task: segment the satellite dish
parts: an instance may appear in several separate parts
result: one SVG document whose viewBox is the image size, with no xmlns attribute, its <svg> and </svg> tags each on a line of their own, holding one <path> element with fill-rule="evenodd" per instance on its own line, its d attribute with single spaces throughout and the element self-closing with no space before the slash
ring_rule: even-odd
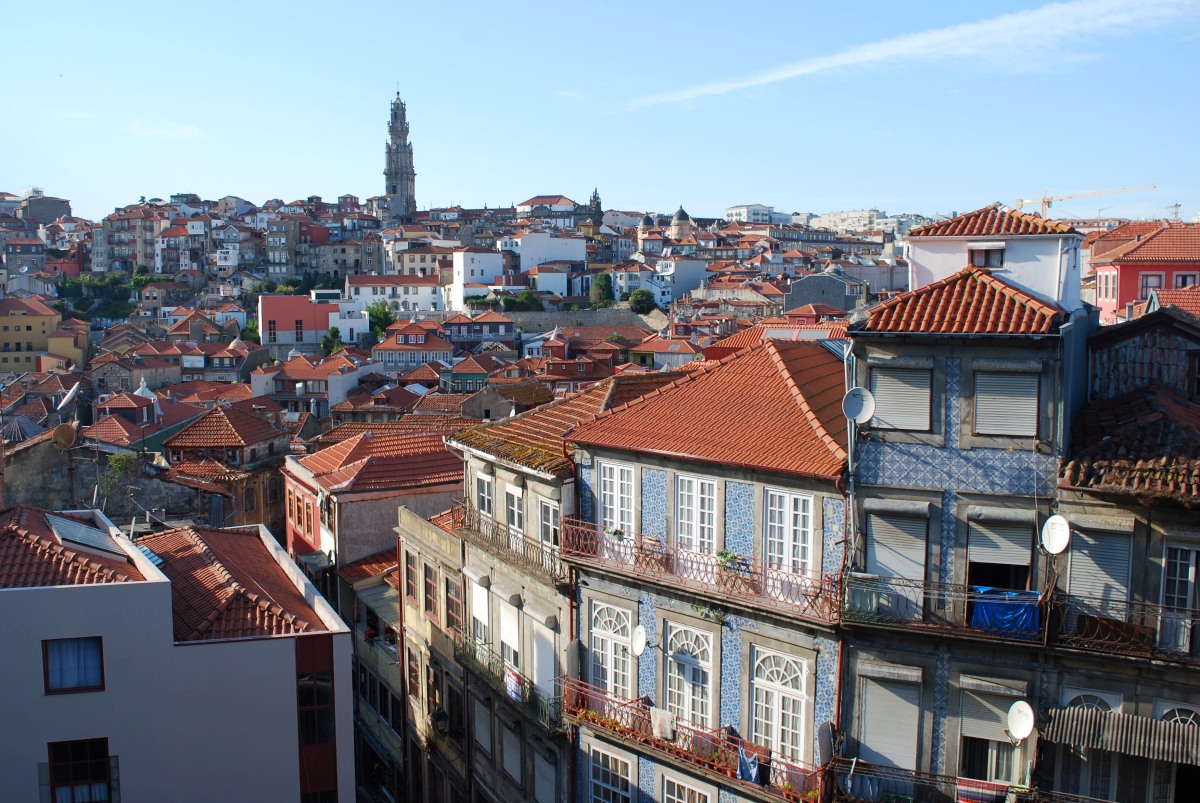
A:
<svg viewBox="0 0 1200 803">
<path fill-rule="evenodd" d="M 818 727 L 817 734 L 817 762 L 819 766 L 824 766 L 829 762 L 832 757 L 833 749 L 833 726 L 831 722 L 825 721 Z"/>
<path fill-rule="evenodd" d="M 1046 552 L 1052 555 L 1059 555 L 1067 549 L 1070 539 L 1070 527 L 1067 519 L 1060 515 L 1053 515 L 1046 520 L 1041 529 L 1041 543 Z"/>
<path fill-rule="evenodd" d="M 79 393 L 82 382 L 77 382 L 66 394 L 56 407 L 56 410 L 61 410 L 67 406 L 70 402 L 74 400 Z"/>
<path fill-rule="evenodd" d="M 643 653 L 647 645 L 647 638 L 644 626 L 639 625 L 633 629 L 631 651 L 635 657 L 640 657 Z"/>
<path fill-rule="evenodd" d="M 63 423 L 56 426 L 51 433 L 51 440 L 54 445 L 61 449 L 66 449 L 70 447 L 74 444 L 76 437 L 76 432 L 74 427 L 68 423 Z"/>
<path fill-rule="evenodd" d="M 1010 707 L 1007 718 L 1008 733 L 1011 738 L 1020 741 L 1026 739 L 1033 731 L 1035 719 L 1033 710 L 1029 704 L 1023 700 L 1018 700 Z"/>
<path fill-rule="evenodd" d="M 845 394 L 842 401 L 842 410 L 846 418 L 857 424 L 864 424 L 873 417 L 875 410 L 875 399 L 868 389 L 860 387 L 854 387 Z"/>
</svg>

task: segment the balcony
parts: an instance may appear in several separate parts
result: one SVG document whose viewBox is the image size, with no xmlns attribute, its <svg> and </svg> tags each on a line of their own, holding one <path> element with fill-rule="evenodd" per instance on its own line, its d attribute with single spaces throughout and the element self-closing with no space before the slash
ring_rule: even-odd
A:
<svg viewBox="0 0 1200 803">
<path fill-rule="evenodd" d="M 677 722 L 671 731 L 660 726 L 657 732 L 652 722 L 651 708 L 645 698 L 632 700 L 611 695 L 601 689 L 571 678 L 562 678 L 564 713 L 572 721 L 607 733 L 627 743 L 634 742 L 646 751 L 687 766 L 708 778 L 743 793 L 749 792 L 768 800 L 806 801 L 820 799 L 821 775 L 819 770 L 755 746 L 732 734 L 726 729 L 710 730 Z M 739 767 L 739 748 L 759 757 L 757 778 L 747 776 Z"/>
<path fill-rule="evenodd" d="M 1004 803 L 1009 799 L 1010 787 L 1004 784 L 938 775 L 867 763 L 855 759 L 835 758 L 828 766 L 828 777 L 833 786 L 832 800 L 841 803 L 964 803 Z"/>
<path fill-rule="evenodd" d="M 652 536 L 605 531 L 597 525 L 574 519 L 564 519 L 562 523 L 562 554 L 566 562 L 601 570 L 635 576 L 646 581 L 679 589 L 726 606 L 738 608 L 749 607 L 827 625 L 836 623 L 838 616 L 838 583 L 835 575 L 794 572 L 754 559 L 723 552 L 712 554 L 690 551 L 667 545 Z"/>
<path fill-rule="evenodd" d="M 567 571 L 561 560 L 558 550 L 537 539 L 530 538 L 498 521 L 480 514 L 478 510 L 461 499 L 454 504 L 452 525 L 456 533 L 465 540 L 489 551 L 515 566 L 539 577 L 550 585 L 561 586 L 567 582 Z"/>
<path fill-rule="evenodd" d="M 556 733 L 562 730 L 562 701 L 560 697 L 546 695 L 537 689 L 533 681 L 505 664 L 501 656 L 491 649 L 490 645 L 481 643 L 468 636 L 457 634 L 453 657 L 522 711 L 524 715 L 548 733 Z"/>
<path fill-rule="evenodd" d="M 1055 600 L 1053 626 L 1057 643 L 1062 646 L 1109 654 L 1114 653 L 1131 656 L 1200 664 L 1200 610 L 1159 605 L 1152 603 L 1069 596 L 1063 596 Z"/>
<path fill-rule="evenodd" d="M 930 631 L 993 640 L 998 639 L 1029 643 L 1045 643 L 1047 601 L 1038 591 L 1011 591 L 980 586 L 937 583 L 861 574 L 852 572 L 847 575 L 841 618 L 843 622 Z"/>
<path fill-rule="evenodd" d="M 1109 803 L 1104 799 L 1069 793 L 1044 790 L 1017 790 L 1013 798 L 1013 803 Z"/>
</svg>

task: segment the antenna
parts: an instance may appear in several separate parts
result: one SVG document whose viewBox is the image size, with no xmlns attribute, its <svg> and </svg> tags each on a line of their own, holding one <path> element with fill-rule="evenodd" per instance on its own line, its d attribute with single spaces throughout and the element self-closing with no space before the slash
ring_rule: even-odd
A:
<svg viewBox="0 0 1200 803">
<path fill-rule="evenodd" d="M 1068 520 L 1060 515 L 1053 515 L 1046 520 L 1041 529 L 1041 545 L 1048 554 L 1057 555 L 1065 551 L 1069 545 L 1070 537 L 1070 528 Z"/>
<path fill-rule="evenodd" d="M 1029 704 L 1023 700 L 1018 700 L 1012 704 L 1008 712 L 1006 732 L 1014 746 L 1029 737 L 1033 730 L 1035 722 L 1034 712 Z"/>
<path fill-rule="evenodd" d="M 635 657 L 641 657 L 647 646 L 647 635 L 644 626 L 639 625 L 634 628 L 632 635 L 631 651 Z"/>
<path fill-rule="evenodd" d="M 873 417 L 875 410 L 875 399 L 868 389 L 860 387 L 853 387 L 844 396 L 842 402 L 842 410 L 845 417 L 855 423 L 860 425 L 865 423 Z"/>
<path fill-rule="evenodd" d="M 1179 212 L 1182 205 L 1178 201 L 1172 204 L 1167 206 L 1166 208 L 1172 210 L 1172 220 L 1179 221 Z"/>
</svg>

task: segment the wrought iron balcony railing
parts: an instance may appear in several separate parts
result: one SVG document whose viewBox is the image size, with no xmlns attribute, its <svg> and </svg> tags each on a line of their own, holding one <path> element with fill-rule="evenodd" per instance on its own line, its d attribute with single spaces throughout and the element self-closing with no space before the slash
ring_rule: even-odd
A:
<svg viewBox="0 0 1200 803">
<path fill-rule="evenodd" d="M 680 722 L 655 725 L 650 707 L 646 699 L 629 699 L 609 694 L 604 690 L 572 678 L 562 678 L 564 714 L 577 722 L 604 731 L 610 735 L 655 751 L 661 755 L 729 782 L 730 788 L 752 790 L 761 795 L 791 801 L 820 800 L 821 771 L 745 741 L 724 729 L 705 729 Z M 750 777 L 750 765 L 738 763 L 742 753 L 758 758 L 754 777 Z"/>
<path fill-rule="evenodd" d="M 1057 642 L 1063 646 L 1102 652 L 1186 662 L 1200 662 L 1200 610 L 1167 606 L 1152 603 L 1063 595 L 1055 600 L 1054 630 Z"/>
<path fill-rule="evenodd" d="M 682 589 L 725 605 L 748 606 L 826 624 L 836 623 L 838 615 L 838 584 L 836 576 L 809 571 L 795 571 L 774 561 L 762 561 L 725 552 L 709 553 L 688 550 L 665 544 L 660 539 L 635 533 L 607 532 L 597 525 L 575 519 L 564 519 L 562 525 L 562 552 L 564 561 L 636 576 L 647 581 Z"/>
<path fill-rule="evenodd" d="M 1110 803 L 1105 799 L 1063 792 L 1036 789 L 1034 790 L 1016 790 L 1011 803 Z"/>
<path fill-rule="evenodd" d="M 945 584 L 852 573 L 847 574 L 841 617 L 847 623 L 875 624 L 959 634 L 978 637 L 1036 643 L 1045 641 L 1046 599 L 1038 591 L 1013 591 L 968 585 Z"/>
<path fill-rule="evenodd" d="M 566 569 L 561 560 L 558 548 L 547 544 L 480 513 L 477 508 L 460 499 L 454 506 L 452 525 L 460 537 L 494 553 L 515 565 L 538 576 L 550 584 L 558 585 L 566 582 L 567 576 Z"/>
<path fill-rule="evenodd" d="M 1010 787 L 1004 784 L 927 773 L 874 764 L 853 759 L 835 758 L 829 763 L 827 770 L 829 781 L 833 786 L 832 800 L 845 803 L 1005 803 L 1009 797 Z"/>
<path fill-rule="evenodd" d="M 533 681 L 505 663 L 502 657 L 489 646 L 465 635 L 456 633 L 455 658 L 518 708 L 530 719 L 548 733 L 556 733 L 562 729 L 562 699 L 558 696 L 547 695 L 538 689 Z"/>
</svg>

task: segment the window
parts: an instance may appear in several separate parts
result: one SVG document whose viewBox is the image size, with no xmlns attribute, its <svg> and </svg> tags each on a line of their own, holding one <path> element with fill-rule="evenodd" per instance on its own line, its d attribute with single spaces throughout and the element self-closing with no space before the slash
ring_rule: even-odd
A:
<svg viewBox="0 0 1200 803">
<path fill-rule="evenodd" d="M 998 268 L 1003 266 L 1004 254 L 1004 247 L 997 248 L 968 248 L 968 260 L 970 265 L 975 267 L 992 268 Z"/>
<path fill-rule="evenodd" d="M 610 605 L 593 601 L 590 627 L 591 655 L 591 666 L 590 677 L 592 685 L 605 690 L 609 695 L 628 699 L 632 694 L 630 660 L 631 612 Z"/>
<path fill-rule="evenodd" d="M 590 755 L 590 773 L 591 803 L 632 803 L 633 799 L 631 790 L 630 763 L 616 756 L 592 747 Z"/>
<path fill-rule="evenodd" d="M 473 582 L 471 603 L 472 607 L 472 635 L 479 644 L 490 644 L 489 592 L 486 587 Z"/>
<path fill-rule="evenodd" d="M 668 776 L 664 776 L 664 786 L 663 803 L 708 803 L 709 799 L 708 794 L 676 780 Z"/>
<path fill-rule="evenodd" d="M 969 526 L 967 584 L 1011 590 L 1025 590 L 1029 589 L 1031 556 L 1035 534 L 1031 525 L 988 520 L 990 521 L 972 521 Z M 1022 626 L 1015 622 L 996 623 L 1003 628 L 1012 628 Z"/>
<path fill-rule="evenodd" d="M 520 650 L 519 619 L 517 610 L 513 605 L 505 603 L 500 606 L 500 628 L 501 656 L 506 666 L 516 670 L 520 670 Z"/>
<path fill-rule="evenodd" d="M 1007 783 L 1014 782 L 1016 775 L 1016 751 L 1006 732 L 1008 711 L 1015 698 L 998 694 L 963 690 L 961 698 L 961 709 L 960 776 L 981 781 Z"/>
<path fill-rule="evenodd" d="M 779 755 L 792 760 L 801 760 L 804 734 L 804 685 L 806 677 L 805 666 L 801 661 L 778 654 L 754 648 L 753 655 L 752 701 L 753 711 L 753 741 L 770 749 Z"/>
<path fill-rule="evenodd" d="M 767 489 L 765 493 L 765 540 L 766 578 L 769 585 L 774 584 L 780 586 L 773 591 L 782 592 L 787 581 L 781 574 L 804 575 L 809 572 L 812 564 L 811 550 L 812 528 L 812 497 L 778 490 Z"/>
<path fill-rule="evenodd" d="M 667 677 L 666 682 L 667 710 L 674 714 L 679 721 L 700 727 L 710 727 L 711 691 L 710 687 L 711 669 L 712 635 L 667 622 Z"/>
<path fill-rule="evenodd" d="M 435 568 L 427 564 L 423 566 L 424 580 L 424 603 L 423 608 L 425 614 L 432 617 L 436 620 L 438 615 L 437 596 L 438 585 L 437 580 L 437 573 Z"/>
<path fill-rule="evenodd" d="M 600 468 L 600 501 L 601 525 L 609 532 L 620 531 L 624 533 L 633 533 L 633 506 L 634 470 L 632 466 L 608 463 L 601 463 Z"/>
<path fill-rule="evenodd" d="M 407 694 L 415 699 L 419 699 L 420 691 L 420 660 L 416 651 L 410 647 L 406 647 L 406 670 Z"/>
<path fill-rule="evenodd" d="M 327 672 L 302 674 L 297 677 L 300 745 L 332 744 L 334 740 L 334 723 L 332 674 Z"/>
<path fill-rule="evenodd" d="M 676 533 L 677 547 L 681 550 L 706 554 L 713 554 L 715 550 L 716 481 L 679 475 L 676 479 Z"/>
<path fill-rule="evenodd" d="M 558 547 L 560 534 L 560 506 L 542 500 L 540 507 L 540 521 L 539 536 L 544 547 Z"/>
<path fill-rule="evenodd" d="M 1139 293 L 1138 300 L 1146 300 L 1152 290 L 1162 289 L 1164 277 L 1163 273 L 1143 273 L 1139 275 Z"/>
<path fill-rule="evenodd" d="M 477 475 L 476 480 L 476 492 L 477 508 L 480 515 L 491 517 L 493 514 L 493 483 L 491 478 L 483 475 Z"/>
<path fill-rule="evenodd" d="M 1160 647 L 1171 652 L 1190 653 L 1194 645 L 1193 632 L 1193 620 L 1195 616 L 1191 609 L 1197 608 L 1197 565 L 1200 558 L 1200 549 L 1176 545 L 1168 545 L 1165 556 L 1163 589 L 1162 593 L 1163 617 L 1160 623 Z"/>
<path fill-rule="evenodd" d="M 296 319 L 294 323 L 295 333 L 295 338 L 296 342 L 303 342 L 304 336 L 303 319 Z"/>
<path fill-rule="evenodd" d="M 870 371 L 870 388 L 876 402 L 876 411 L 871 423 L 875 428 L 926 432 L 931 430 L 931 389 L 932 371 L 928 369 L 890 368 L 876 367 Z"/>
<path fill-rule="evenodd" d="M 417 589 L 418 585 L 417 576 L 417 562 L 416 555 L 411 552 L 405 552 L 405 596 L 415 604 L 417 600 Z"/>
<path fill-rule="evenodd" d="M 1114 786 L 1115 763 L 1111 751 L 1065 745 L 1059 745 L 1059 762 L 1060 769 L 1059 788 L 1069 793 L 1107 800 Z M 1076 696 L 1067 704 L 1067 708 L 1079 708 L 1109 713 L 1113 709 L 1106 700 L 1096 694 L 1084 693 Z"/>
<path fill-rule="evenodd" d="M 522 778 L 522 738 L 517 726 L 504 723 L 501 728 L 502 742 L 502 765 L 505 773 L 520 786 Z"/>
<path fill-rule="evenodd" d="M 102 690 L 104 683 L 102 637 L 97 637 L 43 640 L 44 684 L 46 694 Z"/>
<path fill-rule="evenodd" d="M 490 754 L 492 750 L 492 721 L 490 707 L 487 703 L 476 698 L 473 702 L 473 719 L 475 742 L 485 752 Z"/>
<path fill-rule="evenodd" d="M 1174 277 L 1174 284 L 1175 288 L 1183 288 L 1197 285 L 1199 274 L 1195 273 L 1177 273 Z"/>
<path fill-rule="evenodd" d="M 977 372 L 975 376 L 974 433 L 981 435 L 999 435 L 1021 437 L 1036 437 L 1038 429 L 1038 398 L 1039 378 L 1037 373 L 1005 373 Z"/>
<path fill-rule="evenodd" d="M 461 581 L 456 578 L 448 577 L 445 580 L 445 594 L 446 628 L 462 633 L 464 626 L 463 592 Z"/>
<path fill-rule="evenodd" d="M 48 743 L 51 799 L 57 803 L 106 803 L 112 799 L 111 790 L 110 761 L 107 738 Z"/>
</svg>

